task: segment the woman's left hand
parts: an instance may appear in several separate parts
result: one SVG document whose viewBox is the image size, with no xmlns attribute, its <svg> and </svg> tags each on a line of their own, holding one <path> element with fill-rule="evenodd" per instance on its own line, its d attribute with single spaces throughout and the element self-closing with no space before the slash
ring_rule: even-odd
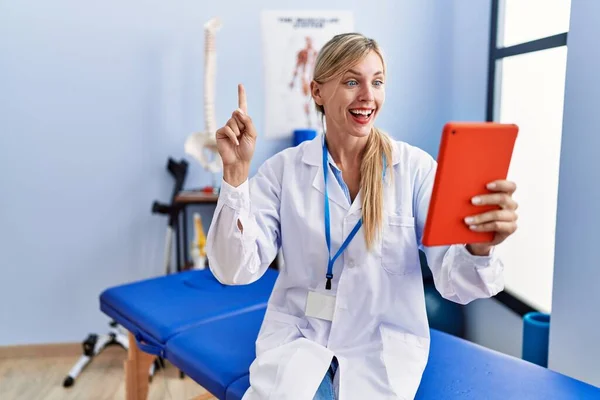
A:
<svg viewBox="0 0 600 400">
<path fill-rule="evenodd" d="M 494 193 L 485 194 L 476 196 L 472 199 L 472 203 L 476 205 L 498 205 L 499 209 L 486 212 L 481 214 L 469 216 L 465 218 L 465 222 L 473 231 L 480 232 L 493 232 L 495 233 L 492 241 L 485 243 L 478 243 L 468 244 L 467 248 L 471 254 L 478 255 L 489 255 L 493 247 L 501 243 L 517 230 L 517 226 L 516 222 L 518 217 L 516 212 L 518 205 L 512 196 L 516 189 L 516 183 L 505 180 L 498 180 L 488 184 L 487 188 Z"/>
</svg>

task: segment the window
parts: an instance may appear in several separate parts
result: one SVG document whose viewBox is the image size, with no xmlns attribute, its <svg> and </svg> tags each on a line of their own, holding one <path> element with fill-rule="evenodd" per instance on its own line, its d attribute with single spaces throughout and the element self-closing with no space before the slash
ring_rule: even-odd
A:
<svg viewBox="0 0 600 400">
<path fill-rule="evenodd" d="M 570 7 L 570 0 L 505 0 L 500 3 L 499 16 L 502 21 L 501 28 L 497 34 L 498 44 L 504 47 L 507 47 L 567 32 L 569 27 Z"/>
<path fill-rule="evenodd" d="M 567 52 L 567 36 L 571 0 L 492 0 L 492 10 L 487 115 L 487 121 L 516 123 L 520 128 L 508 177 L 519 185 L 514 197 L 519 204 L 519 230 L 497 250 L 507 267 L 505 271 L 505 293 L 497 298 L 502 301 L 508 296 L 512 308 L 521 313 L 534 309 L 545 312 L 551 312 L 552 282 L 554 263 L 554 246 L 562 124 Z"/>
</svg>

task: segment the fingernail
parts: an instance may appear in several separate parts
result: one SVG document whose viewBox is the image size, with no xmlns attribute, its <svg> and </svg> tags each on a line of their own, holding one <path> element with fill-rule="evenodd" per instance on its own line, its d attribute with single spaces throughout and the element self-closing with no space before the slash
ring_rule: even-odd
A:
<svg viewBox="0 0 600 400">
<path fill-rule="evenodd" d="M 496 187 L 496 183 L 492 183 L 494 182 L 487 184 L 487 188 L 490 189 L 495 189 Z"/>
<path fill-rule="evenodd" d="M 476 230 L 477 226 L 475 225 L 471 225 L 470 224 L 469 229 L 474 230 Z"/>
<path fill-rule="evenodd" d="M 472 217 L 466 217 L 465 220 L 466 223 L 469 224 L 473 223 L 474 222 L 474 218 Z"/>
<path fill-rule="evenodd" d="M 240 114 L 244 115 L 245 114 L 241 108 L 238 108 L 237 110 Z"/>
<path fill-rule="evenodd" d="M 481 198 L 479 197 L 476 197 L 472 198 L 472 203 L 475 204 L 480 204 L 481 202 Z"/>
</svg>

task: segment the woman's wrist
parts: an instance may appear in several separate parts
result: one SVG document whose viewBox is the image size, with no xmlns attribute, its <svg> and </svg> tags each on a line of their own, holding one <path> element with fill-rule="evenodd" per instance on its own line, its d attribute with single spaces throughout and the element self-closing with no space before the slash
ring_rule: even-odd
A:
<svg viewBox="0 0 600 400">
<path fill-rule="evenodd" d="M 237 165 L 224 166 L 223 173 L 223 178 L 225 182 L 234 187 L 238 187 L 248 179 L 249 171 L 249 164 L 235 164 Z"/>
<path fill-rule="evenodd" d="M 489 256 L 493 247 L 494 246 L 483 244 L 468 244 L 467 243 L 466 248 L 472 255 L 479 256 Z"/>
</svg>

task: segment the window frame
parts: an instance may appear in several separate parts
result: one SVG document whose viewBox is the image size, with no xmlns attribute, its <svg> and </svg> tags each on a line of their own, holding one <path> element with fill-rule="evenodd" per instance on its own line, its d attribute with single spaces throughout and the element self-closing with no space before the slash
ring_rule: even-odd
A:
<svg viewBox="0 0 600 400">
<path fill-rule="evenodd" d="M 495 116 L 499 115 L 500 105 L 499 89 L 502 81 L 502 73 L 501 69 L 497 67 L 497 62 L 505 58 L 536 52 L 563 46 L 567 46 L 568 32 L 561 33 L 514 45 L 506 47 L 498 47 L 498 38 L 502 32 L 499 30 L 503 27 L 504 15 L 502 7 L 503 0 L 491 0 L 490 30 L 489 43 L 488 72 L 487 92 L 486 117 L 486 122 L 493 122 Z M 493 297 L 499 302 L 519 315 L 523 316 L 529 312 L 538 312 L 540 311 L 512 293 L 507 288 Z"/>
</svg>

